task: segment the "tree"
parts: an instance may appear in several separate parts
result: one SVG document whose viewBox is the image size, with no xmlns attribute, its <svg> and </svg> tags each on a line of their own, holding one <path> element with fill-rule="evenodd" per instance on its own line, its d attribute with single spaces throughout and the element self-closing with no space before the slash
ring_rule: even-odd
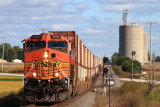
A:
<svg viewBox="0 0 160 107">
<path fill-rule="evenodd" d="M 9 52 L 6 52 L 4 58 L 8 61 L 10 62 L 15 59 L 16 53 L 14 49 L 12 48 L 8 49 L 10 50 L 6 50 Z"/>
<path fill-rule="evenodd" d="M 13 49 L 14 49 L 16 54 L 15 57 L 16 58 L 22 60 L 23 60 L 23 49 L 22 49 L 18 46 L 14 46 Z"/>
<path fill-rule="evenodd" d="M 155 62 L 160 62 L 160 56 L 156 56 Z"/>
<path fill-rule="evenodd" d="M 126 72 L 131 72 L 132 70 L 132 60 L 130 59 L 126 60 L 122 63 L 122 65 L 121 66 L 123 71 Z M 136 73 L 140 73 L 141 71 L 141 66 L 140 62 L 139 62 L 136 60 L 134 60 L 133 63 L 133 72 Z"/>
<path fill-rule="evenodd" d="M 4 60 L 11 61 L 9 58 L 10 58 L 10 55 L 15 56 L 14 55 L 15 55 L 13 51 L 12 53 L 11 46 L 9 43 L 4 43 Z M 0 48 L 1 52 L 2 53 L 3 48 L 3 44 L 1 44 L 1 50 Z M 12 54 L 13 54 L 13 55 L 12 55 Z"/>
<path fill-rule="evenodd" d="M 134 73 L 140 73 L 141 71 L 141 67 L 142 69 L 141 64 L 139 61 L 135 60 L 133 61 Z"/>
<path fill-rule="evenodd" d="M 131 58 L 125 57 L 120 56 L 120 57 L 117 58 L 117 60 L 116 65 L 121 66 L 123 62 L 130 59 Z"/>
<path fill-rule="evenodd" d="M 112 56 L 111 59 L 113 64 L 116 64 L 119 54 L 115 52 Z"/>
<path fill-rule="evenodd" d="M 17 54 L 18 58 L 18 59 L 23 60 L 23 49 L 19 49 Z"/>
<path fill-rule="evenodd" d="M 109 58 L 108 57 L 104 57 L 103 60 L 104 65 L 105 64 L 109 63 Z"/>
<path fill-rule="evenodd" d="M 131 72 L 132 68 L 131 65 L 132 67 L 131 62 L 133 61 L 129 60 L 127 60 L 121 63 L 123 64 L 121 66 L 123 71 L 127 72 Z"/>
<path fill-rule="evenodd" d="M 10 47 L 12 46 L 8 43 L 4 43 L 4 60 L 6 60 L 10 62 L 11 60 L 12 62 L 12 60 L 17 58 L 22 60 L 23 58 L 23 49 L 22 49 L 18 46 Z M 0 58 L 2 58 L 2 56 L 3 44 L 0 44 Z"/>
</svg>

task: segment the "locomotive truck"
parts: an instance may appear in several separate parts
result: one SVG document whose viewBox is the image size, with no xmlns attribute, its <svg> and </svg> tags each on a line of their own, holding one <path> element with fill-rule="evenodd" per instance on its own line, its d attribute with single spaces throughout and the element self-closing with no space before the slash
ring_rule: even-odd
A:
<svg viewBox="0 0 160 107">
<path fill-rule="evenodd" d="M 27 99 L 32 102 L 41 102 L 60 101 L 72 96 L 78 94 L 82 93 L 90 89 L 97 74 L 99 74 L 101 70 L 102 63 L 102 59 L 95 56 L 91 53 L 83 43 L 76 33 L 75 31 L 50 31 L 46 33 L 42 33 L 38 35 L 33 35 L 27 39 L 23 40 L 24 56 L 24 92 Z"/>
</svg>

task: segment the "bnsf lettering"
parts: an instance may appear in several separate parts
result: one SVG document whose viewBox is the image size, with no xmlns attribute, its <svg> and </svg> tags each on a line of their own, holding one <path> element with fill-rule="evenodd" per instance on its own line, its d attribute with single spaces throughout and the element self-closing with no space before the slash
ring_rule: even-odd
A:
<svg viewBox="0 0 160 107">
<path fill-rule="evenodd" d="M 56 67 L 56 63 L 48 62 L 42 63 L 44 62 L 35 62 L 34 65 L 34 67 Z"/>
</svg>

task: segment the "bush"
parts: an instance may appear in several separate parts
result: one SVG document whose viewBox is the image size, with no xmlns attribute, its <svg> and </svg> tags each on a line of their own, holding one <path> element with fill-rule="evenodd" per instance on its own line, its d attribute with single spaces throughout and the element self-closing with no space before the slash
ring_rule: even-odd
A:
<svg viewBox="0 0 160 107">
<path fill-rule="evenodd" d="M 123 93 L 132 92 L 143 94 L 145 94 L 145 93 L 148 88 L 146 87 L 148 87 L 146 83 L 134 82 L 128 82 L 124 83 L 121 87 L 121 89 Z"/>
<path fill-rule="evenodd" d="M 127 92 L 129 93 L 124 93 L 122 96 L 121 102 L 122 102 L 120 107 L 145 107 L 143 105 L 145 104 L 145 100 L 143 96 L 140 94 L 132 92 Z M 118 105 L 117 107 L 119 107 Z"/>
<path fill-rule="evenodd" d="M 111 58 L 112 62 L 112 64 L 116 64 L 119 54 L 118 53 L 114 53 Z"/>
<path fill-rule="evenodd" d="M 160 62 L 160 56 L 156 56 L 155 62 Z"/>
<path fill-rule="evenodd" d="M 121 65 L 123 71 L 128 72 L 132 72 L 132 61 L 130 58 L 129 60 L 125 60 Z M 140 73 L 141 71 L 141 64 L 137 61 L 133 61 L 133 72 L 136 73 Z"/>
<path fill-rule="evenodd" d="M 126 82 L 120 87 L 122 88 L 112 88 L 111 91 L 111 106 L 114 107 L 159 107 L 160 103 L 160 88 L 156 89 L 151 91 L 150 98 L 151 99 L 152 97 L 152 102 L 151 100 L 147 100 L 147 97 L 145 95 L 146 90 L 148 90 L 148 84 L 144 83 L 130 82 Z M 108 106 L 108 96 L 103 96 L 103 95 L 96 94 L 95 103 L 93 106 L 94 107 L 101 107 Z M 108 93 L 106 94 L 108 95 Z"/>
<path fill-rule="evenodd" d="M 160 76 L 159 75 L 155 75 L 155 80 L 156 80 L 160 81 Z"/>
<path fill-rule="evenodd" d="M 121 56 L 117 58 L 117 60 L 116 65 L 121 66 L 124 61 L 129 60 L 131 59 L 127 57 L 121 57 Z"/>
<path fill-rule="evenodd" d="M 154 88 L 148 96 L 148 99 L 152 101 L 160 102 L 160 88 Z"/>
<path fill-rule="evenodd" d="M 131 74 L 123 71 L 122 70 L 121 66 L 115 65 L 113 65 L 113 68 L 116 73 L 116 74 L 121 75 L 126 75 Z"/>
<path fill-rule="evenodd" d="M 130 60 L 127 60 L 123 62 L 121 66 L 123 71 L 127 72 L 131 72 L 132 71 L 132 67 L 131 62 Z"/>
</svg>

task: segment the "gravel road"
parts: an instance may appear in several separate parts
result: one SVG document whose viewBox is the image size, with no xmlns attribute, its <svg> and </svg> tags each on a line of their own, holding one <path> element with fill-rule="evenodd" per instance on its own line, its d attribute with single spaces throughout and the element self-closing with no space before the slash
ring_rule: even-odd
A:
<svg viewBox="0 0 160 107">
<path fill-rule="evenodd" d="M 95 97 L 97 93 L 93 92 L 94 91 L 89 91 L 89 92 L 75 101 L 71 103 L 70 104 L 65 106 L 66 107 L 92 107 L 92 105 L 93 105 L 95 101 Z M 102 91 L 102 84 L 103 80 L 102 79 L 102 75 L 100 75 L 97 79 L 97 80 L 94 85 L 93 89 L 96 89 L 100 94 Z M 113 88 L 120 87 L 122 84 L 119 80 L 118 78 L 114 73 L 111 66 L 109 64 L 108 66 L 109 74 L 112 74 L 113 76 L 114 79 L 115 77 L 115 86 L 111 87 Z"/>
<path fill-rule="evenodd" d="M 70 104 L 65 106 L 66 107 L 92 107 L 92 105 L 93 105 L 95 101 L 95 97 L 97 93 L 93 92 L 94 91 L 90 91 L 87 93 L 86 94 L 75 101 L 71 103 Z M 97 89 L 100 93 L 102 90 L 102 76 L 100 75 L 97 79 L 97 80 L 94 85 L 93 89 Z"/>
<path fill-rule="evenodd" d="M 94 104 L 94 101 L 96 93 L 94 92 L 89 91 L 89 92 L 80 98 L 78 99 L 74 102 L 70 104 L 65 106 L 66 107 L 92 107 L 92 104 Z"/>
</svg>

